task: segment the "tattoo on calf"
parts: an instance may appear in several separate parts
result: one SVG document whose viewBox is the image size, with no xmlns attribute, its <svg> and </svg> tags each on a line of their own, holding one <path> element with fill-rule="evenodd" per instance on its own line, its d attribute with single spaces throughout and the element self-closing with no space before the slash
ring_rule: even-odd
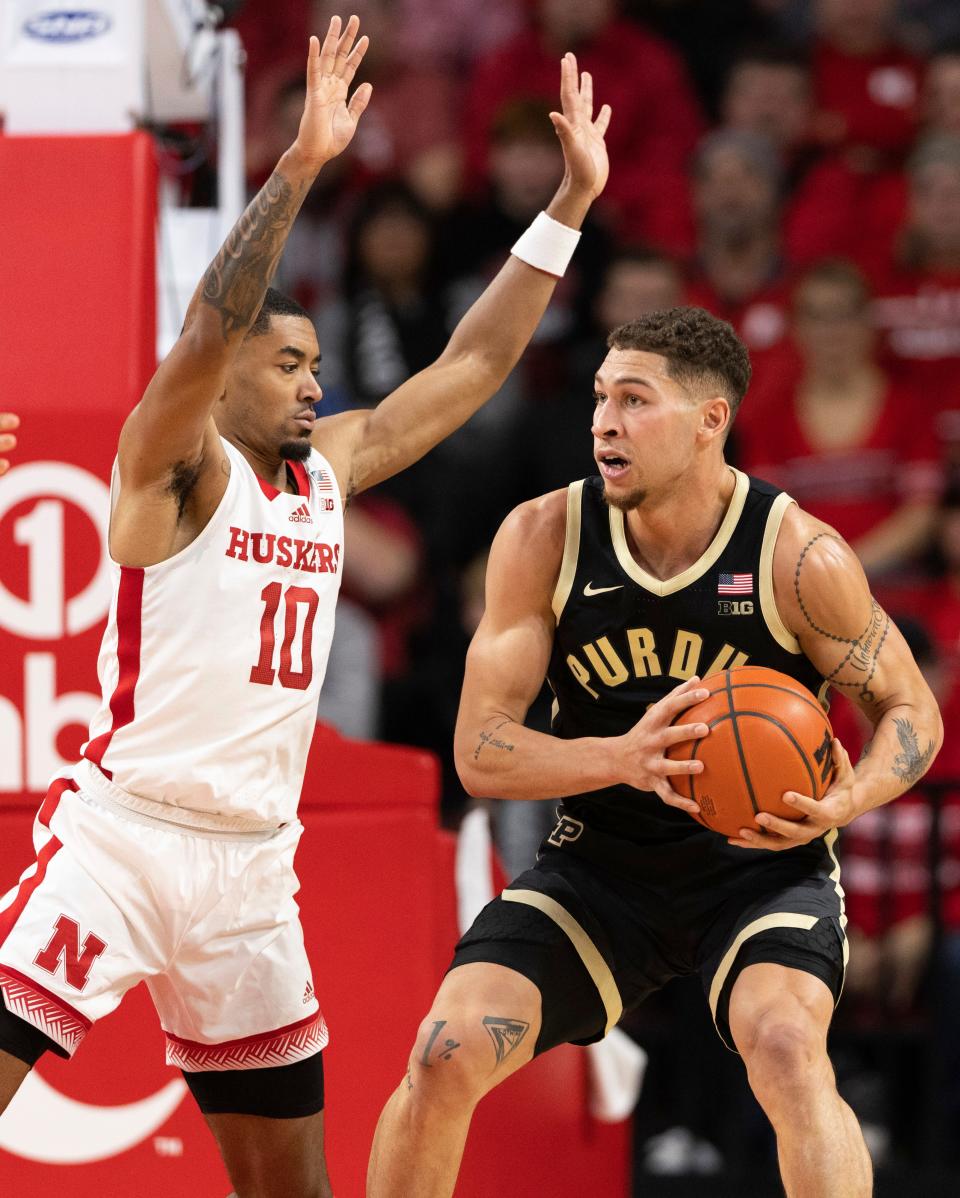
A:
<svg viewBox="0 0 960 1198">
<path fill-rule="evenodd" d="M 446 1024 L 447 1020 L 439 1020 L 435 1022 L 427 1044 L 421 1058 L 421 1065 L 428 1068 L 432 1067 L 429 1057 L 436 1041 L 442 1029 Z M 436 1055 L 441 1060 L 449 1060 L 456 1049 L 460 1047 L 460 1043 L 448 1037 L 439 1048 Z"/>
<path fill-rule="evenodd" d="M 496 1067 L 505 1061 L 519 1046 L 524 1039 L 529 1029 L 529 1023 L 511 1018 L 488 1016 L 484 1016 L 483 1023 L 494 1044 L 496 1055 Z"/>
<path fill-rule="evenodd" d="M 894 722 L 902 751 L 896 755 L 892 768 L 895 776 L 909 784 L 915 782 L 924 774 L 934 755 L 934 745 L 932 739 L 928 744 L 927 748 L 921 752 L 917 734 L 911 722 L 907 719 L 895 717 Z"/>
<path fill-rule="evenodd" d="M 808 552 L 820 539 L 827 538 L 839 541 L 842 539 L 826 533 L 820 533 L 808 542 L 801 553 L 796 566 L 794 582 L 795 595 L 802 614 L 808 625 L 817 633 L 848 648 L 840 663 L 824 678 L 833 685 L 855 691 L 861 702 L 869 704 L 877 700 L 871 685 L 877 669 L 879 657 L 889 633 L 890 619 L 877 602 L 872 599 L 870 616 L 866 628 L 854 638 L 840 636 L 820 626 L 812 617 L 802 597 L 800 585 L 801 570 Z M 851 676 L 842 679 L 838 676 L 846 668 Z"/>
<path fill-rule="evenodd" d="M 280 172 L 275 170 L 233 228 L 204 276 L 201 299 L 219 311 L 224 342 L 245 329 L 252 323 L 281 256 L 289 232 L 305 192 L 305 184 L 296 191 Z"/>
</svg>

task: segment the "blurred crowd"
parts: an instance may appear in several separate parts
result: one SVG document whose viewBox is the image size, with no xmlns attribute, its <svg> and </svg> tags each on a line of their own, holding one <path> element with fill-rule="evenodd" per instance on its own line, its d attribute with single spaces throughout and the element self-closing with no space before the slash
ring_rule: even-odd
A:
<svg viewBox="0 0 960 1198">
<path fill-rule="evenodd" d="M 562 174 L 562 154 L 547 114 L 557 103 L 560 56 L 568 48 L 594 76 L 598 101 L 612 104 L 610 185 L 584 227 L 581 245 L 523 361 L 500 393 L 465 427 L 413 469 L 351 505 L 342 607 L 321 716 L 349 733 L 428 746 L 444 763 L 445 817 L 454 824 L 465 803 L 449 757 L 465 648 L 482 612 L 485 552 L 502 517 L 518 502 L 591 473 L 592 380 L 609 328 L 657 308 L 695 303 L 731 321 L 751 351 L 755 376 L 729 445 L 733 464 L 784 487 L 807 509 L 836 527 L 857 549 L 880 600 L 902 625 L 944 708 L 948 739 L 927 786 L 856 823 L 844 837 L 844 859 L 853 952 L 845 1007 L 855 1088 L 878 1072 L 870 1041 L 856 1038 L 871 1022 L 908 1029 L 960 997 L 960 619 L 960 2 L 945 0 L 354 0 L 372 44 L 360 75 L 374 83 L 374 96 L 351 151 L 324 169 L 291 236 L 278 282 L 314 315 L 323 355 L 321 413 L 372 405 L 439 354 L 456 321 L 499 268 L 511 244 L 551 196 Z M 337 8 L 325 0 L 249 0 L 233 18 L 247 49 L 249 186 L 258 187 L 295 134 L 302 106 L 304 45 Z M 525 867 L 550 811 L 497 811 L 508 872 Z M 947 1128 L 960 1127 L 960 1038 L 941 1018 L 939 1105 Z M 859 715 L 839 700 L 833 710 L 837 730 L 855 757 L 867 734 Z M 889 1151 L 899 1151 L 895 1097 L 885 1092 L 874 1119 Z M 952 1135 L 941 1154 L 958 1153 Z"/>
</svg>

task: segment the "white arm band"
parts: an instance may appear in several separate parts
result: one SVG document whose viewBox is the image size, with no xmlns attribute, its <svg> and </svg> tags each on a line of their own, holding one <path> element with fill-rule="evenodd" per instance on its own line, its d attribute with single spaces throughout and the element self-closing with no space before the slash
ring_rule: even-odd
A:
<svg viewBox="0 0 960 1198">
<path fill-rule="evenodd" d="M 563 276 L 580 239 L 580 232 L 558 222 L 542 211 L 513 246 L 511 252 L 522 261 L 540 270 L 559 278 Z"/>
</svg>

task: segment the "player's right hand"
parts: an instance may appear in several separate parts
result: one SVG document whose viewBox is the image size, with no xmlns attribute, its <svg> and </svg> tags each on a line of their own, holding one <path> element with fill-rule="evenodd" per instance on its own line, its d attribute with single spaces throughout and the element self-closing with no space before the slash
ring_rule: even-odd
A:
<svg viewBox="0 0 960 1198">
<path fill-rule="evenodd" d="M 359 120 L 369 101 L 372 91 L 371 83 L 362 83 L 347 103 L 349 88 L 369 44 L 366 35 L 354 44 L 359 27 L 359 17 L 351 16 L 341 35 L 341 18 L 333 16 L 321 48 L 318 37 L 311 36 L 309 43 L 305 105 L 294 147 L 306 163 L 316 169 L 342 152 L 352 139 Z"/>
<path fill-rule="evenodd" d="M 12 431 L 19 427 L 19 418 L 13 413 L 0 412 L 0 453 L 8 452 L 16 447 L 17 440 Z M 0 458 L 0 477 L 10 469 L 10 461 L 4 458 Z"/>
<path fill-rule="evenodd" d="M 702 772 L 704 763 L 694 760 L 675 760 L 666 756 L 666 749 L 680 742 L 700 739 L 709 733 L 708 725 L 702 723 L 674 724 L 674 720 L 686 709 L 708 698 L 710 692 L 702 686 L 699 678 L 694 676 L 671 691 L 665 697 L 649 707 L 645 714 L 629 732 L 617 739 L 617 747 L 623 767 L 622 781 L 636 789 L 655 792 L 666 804 L 695 815 L 699 810 L 697 804 L 677 793 L 668 781 L 672 775 L 687 775 Z"/>
</svg>

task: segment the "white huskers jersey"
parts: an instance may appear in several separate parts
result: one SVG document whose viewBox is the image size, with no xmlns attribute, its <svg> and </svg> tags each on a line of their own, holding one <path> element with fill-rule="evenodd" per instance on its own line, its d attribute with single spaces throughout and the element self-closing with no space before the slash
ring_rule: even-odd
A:
<svg viewBox="0 0 960 1198">
<path fill-rule="evenodd" d="M 246 830 L 274 828 L 295 816 L 332 637 L 343 558 L 343 515 L 338 486 L 330 465 L 314 450 L 306 463 L 290 463 L 299 494 L 281 492 L 257 477 L 238 449 L 221 438 L 231 468 L 225 494 L 205 529 L 190 545 L 165 562 L 139 569 L 111 564 L 113 596 L 97 666 L 103 695 L 75 776 L 81 787 L 147 814 L 193 826 Z M 114 467 L 114 497 L 119 484 Z"/>
</svg>

